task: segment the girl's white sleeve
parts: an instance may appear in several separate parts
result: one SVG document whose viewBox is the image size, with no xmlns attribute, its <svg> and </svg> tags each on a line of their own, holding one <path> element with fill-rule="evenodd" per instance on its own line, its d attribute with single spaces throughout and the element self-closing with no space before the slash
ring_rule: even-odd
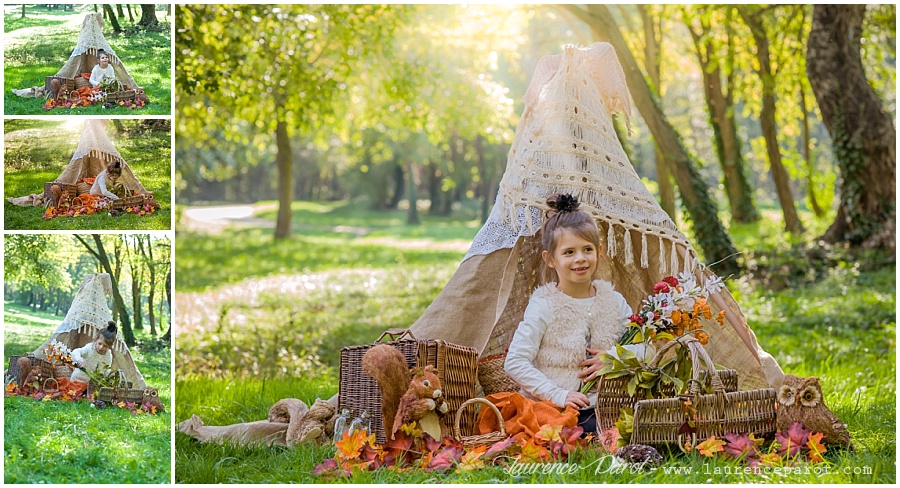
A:
<svg viewBox="0 0 900 488">
<path fill-rule="evenodd" d="M 99 64 L 94 66 L 92 70 L 90 78 L 90 82 L 93 87 L 97 87 L 102 80 L 103 76 L 102 71 L 100 68 Z"/>
<path fill-rule="evenodd" d="M 534 366 L 534 360 L 537 356 L 542 339 L 547 329 L 547 320 L 550 315 L 549 305 L 542 299 L 532 297 L 525 311 L 523 319 L 517 328 L 509 347 L 504 366 L 506 373 L 527 393 L 537 399 L 550 401 L 563 408 L 569 391 L 559 387 Z"/>
<path fill-rule="evenodd" d="M 120 198 L 108 190 L 106 185 L 108 172 L 104 170 L 97 176 L 90 190 L 90 194 L 95 195 L 102 195 L 112 200 L 117 200 Z"/>
<path fill-rule="evenodd" d="M 72 350 L 70 354 L 75 365 L 81 365 L 84 361 L 83 353 L 87 352 L 91 346 L 90 342 L 88 345 Z"/>
<path fill-rule="evenodd" d="M 620 321 L 622 326 L 628 326 L 626 325 L 631 322 L 629 317 L 633 314 L 633 311 L 628 304 L 624 296 L 619 293 L 614 291 L 613 294 L 617 302 L 619 309 L 619 313 Z"/>
</svg>

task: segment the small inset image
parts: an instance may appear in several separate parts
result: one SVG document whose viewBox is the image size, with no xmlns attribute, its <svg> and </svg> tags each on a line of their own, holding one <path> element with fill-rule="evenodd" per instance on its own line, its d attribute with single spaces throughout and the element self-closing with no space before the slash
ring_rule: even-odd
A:
<svg viewBox="0 0 900 488">
<path fill-rule="evenodd" d="M 4 5 L 4 58 L 5 114 L 10 115 L 40 114 L 49 112 L 55 114 L 171 114 L 171 14 L 169 5 Z"/>
<path fill-rule="evenodd" d="M 153 484 L 169 483 L 171 476 L 171 324 L 170 301 L 171 239 L 163 233 L 123 235 L 77 235 L 23 234 L 7 235 L 4 244 L 4 483 L 130 483 Z"/>
<path fill-rule="evenodd" d="M 18 119 L 4 121 L 5 143 L 4 164 L 5 230 L 60 229 L 80 229 L 167 230 L 171 228 L 171 121 L 160 119 L 109 120 L 68 118 L 53 120 Z"/>
</svg>

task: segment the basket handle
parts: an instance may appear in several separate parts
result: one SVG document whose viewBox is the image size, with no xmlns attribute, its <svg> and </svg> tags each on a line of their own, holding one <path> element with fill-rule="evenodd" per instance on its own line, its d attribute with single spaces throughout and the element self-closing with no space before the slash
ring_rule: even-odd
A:
<svg viewBox="0 0 900 488">
<path fill-rule="evenodd" d="M 505 437 L 506 436 L 505 423 L 501 413 L 494 404 L 484 398 L 477 397 L 466 401 L 459 407 L 456 413 L 454 427 L 454 439 L 461 440 L 460 429 L 460 423 L 463 411 L 468 405 L 476 403 L 483 403 L 489 406 L 494 412 L 498 420 L 501 435 Z"/>
<path fill-rule="evenodd" d="M 383 332 L 375 342 L 380 343 L 386 336 L 392 341 L 400 340 L 405 337 L 415 340 L 415 337 L 409 329 L 397 328 L 391 328 Z"/>
<path fill-rule="evenodd" d="M 53 382 L 50 384 L 55 384 L 55 388 L 51 388 L 55 391 L 59 391 L 59 386 L 58 381 L 54 378 L 48 378 L 46 379 L 45 379 L 42 385 L 42 390 L 46 391 L 52 389 L 47 386 L 49 382 Z"/>
<path fill-rule="evenodd" d="M 724 384 L 715 368 L 714 364 L 708 353 L 696 339 L 691 338 L 692 340 L 687 342 L 687 346 L 690 352 L 693 367 L 692 370 L 692 377 L 690 389 L 690 395 L 695 396 L 700 395 L 701 380 L 700 382 L 701 360 L 705 364 L 713 389 L 716 394 L 725 394 L 725 389 Z"/>
<path fill-rule="evenodd" d="M 655 369 L 659 367 L 659 363 L 668 351 L 668 350 L 677 345 L 684 345 L 690 341 L 688 340 L 697 340 L 691 337 L 681 337 L 676 339 L 666 342 L 659 350 L 652 360 L 651 359 L 650 367 Z"/>
</svg>

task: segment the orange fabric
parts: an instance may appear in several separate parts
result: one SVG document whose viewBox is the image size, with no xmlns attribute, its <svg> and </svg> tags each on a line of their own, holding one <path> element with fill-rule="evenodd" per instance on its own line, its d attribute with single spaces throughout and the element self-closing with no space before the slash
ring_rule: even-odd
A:
<svg viewBox="0 0 900 488">
<path fill-rule="evenodd" d="M 89 384 L 77 381 L 72 381 L 68 378 L 60 377 L 56 378 L 58 385 L 60 391 L 67 394 L 72 394 L 76 395 L 84 393 L 88 389 L 88 385 Z"/>
<path fill-rule="evenodd" d="M 578 411 L 570 407 L 563 410 L 551 402 L 531 400 L 518 393 L 510 392 L 502 392 L 484 397 L 495 405 L 500 411 L 505 423 L 506 432 L 518 440 L 525 441 L 531 438 L 545 425 L 569 427 L 577 426 L 578 419 Z M 483 434 L 499 431 L 499 424 L 493 411 L 488 408 L 483 408 L 477 425 L 478 433 Z"/>
</svg>

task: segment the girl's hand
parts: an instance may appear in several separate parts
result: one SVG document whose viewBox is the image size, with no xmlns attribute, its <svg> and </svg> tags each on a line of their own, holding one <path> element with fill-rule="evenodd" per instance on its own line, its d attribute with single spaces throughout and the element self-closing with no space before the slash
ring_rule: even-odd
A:
<svg viewBox="0 0 900 488">
<path fill-rule="evenodd" d="M 579 392 L 575 391 L 570 391 L 567 395 L 565 403 L 566 408 L 570 406 L 576 409 L 581 409 L 589 406 L 590 402 L 587 396 Z"/>
<path fill-rule="evenodd" d="M 585 368 L 577 375 L 584 382 L 590 381 L 596 377 L 596 372 L 603 367 L 600 361 L 600 357 L 601 351 L 594 349 L 586 348 L 587 352 L 593 356 L 579 363 L 579 367 Z"/>
</svg>

